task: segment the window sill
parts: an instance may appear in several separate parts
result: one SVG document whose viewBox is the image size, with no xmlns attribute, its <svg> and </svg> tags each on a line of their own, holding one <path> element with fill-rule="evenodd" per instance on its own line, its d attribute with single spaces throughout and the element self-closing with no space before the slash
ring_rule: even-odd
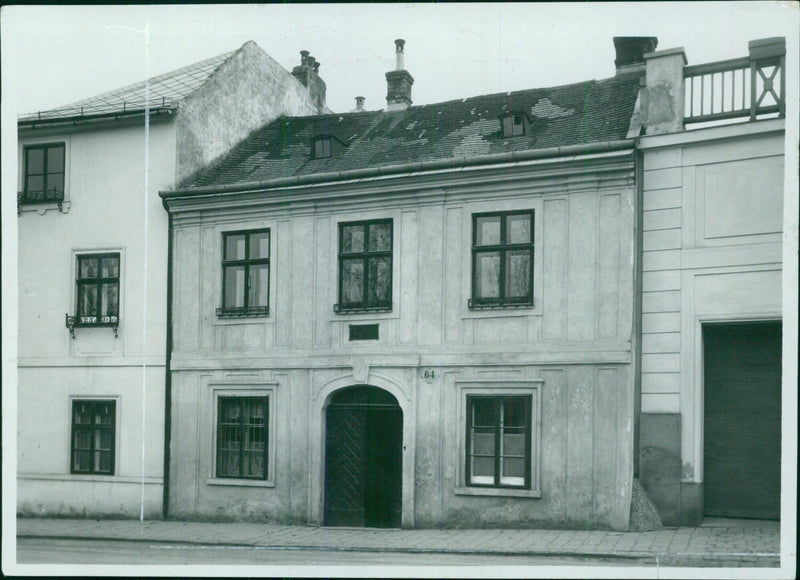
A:
<svg viewBox="0 0 800 580">
<path fill-rule="evenodd" d="M 360 307 L 344 307 L 334 303 L 333 310 L 335 314 L 363 314 L 386 313 L 392 312 L 392 306 Z"/>
<path fill-rule="evenodd" d="M 223 478 L 208 478 L 205 484 L 212 485 L 227 486 L 248 487 L 274 488 L 276 483 L 272 480 L 259 480 L 245 479 Z"/>
<path fill-rule="evenodd" d="M 48 201 L 37 203 L 28 203 L 18 204 L 18 215 L 25 213 L 32 213 L 36 212 L 40 215 L 44 215 L 49 211 L 54 211 L 65 214 L 69 213 L 71 202 L 67 200 L 65 200 L 59 203 L 52 201 Z"/>
<path fill-rule="evenodd" d="M 504 303 L 484 303 L 474 302 L 473 299 L 468 299 L 468 308 L 471 310 L 509 310 L 532 309 L 534 308 L 534 302 Z"/>
<path fill-rule="evenodd" d="M 254 317 L 264 318 L 269 316 L 269 306 L 264 306 L 260 307 L 223 308 L 216 308 L 216 316 L 219 318 L 256 318 Z"/>
<path fill-rule="evenodd" d="M 506 488 L 478 487 L 456 487 L 454 493 L 457 495 L 482 496 L 507 497 L 536 498 L 541 498 L 541 490 L 535 490 Z"/>
</svg>

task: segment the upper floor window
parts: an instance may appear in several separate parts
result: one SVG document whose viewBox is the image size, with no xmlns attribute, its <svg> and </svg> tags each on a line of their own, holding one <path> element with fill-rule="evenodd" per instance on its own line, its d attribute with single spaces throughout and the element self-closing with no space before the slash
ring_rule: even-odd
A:
<svg viewBox="0 0 800 580">
<path fill-rule="evenodd" d="M 72 409 L 71 473 L 113 475 L 115 462 L 115 444 L 116 400 L 73 400 Z"/>
<path fill-rule="evenodd" d="M 501 117 L 502 129 L 504 138 L 520 136 L 525 134 L 525 115 L 522 113 L 510 113 Z"/>
<path fill-rule="evenodd" d="M 472 279 L 472 298 L 469 302 L 469 308 L 517 306 L 533 306 L 534 224 L 534 210 L 473 214 Z"/>
<path fill-rule="evenodd" d="M 343 223 L 339 224 L 339 303 L 334 306 L 335 312 L 390 310 L 392 305 L 392 233 L 393 223 L 391 219 L 375 220 Z"/>
<path fill-rule="evenodd" d="M 60 143 L 29 145 L 24 148 L 24 179 L 23 190 L 20 195 L 20 203 L 24 204 L 31 203 L 54 202 L 60 203 L 64 200 L 65 177 L 65 143 Z"/>
<path fill-rule="evenodd" d="M 531 396 L 467 396 L 466 471 L 466 483 L 470 486 L 515 487 L 531 489 L 531 453 L 532 445 Z"/>
<path fill-rule="evenodd" d="M 248 231 L 228 232 L 223 234 L 222 286 L 222 307 L 217 309 L 217 316 L 265 316 L 269 314 L 270 229 Z"/>
</svg>

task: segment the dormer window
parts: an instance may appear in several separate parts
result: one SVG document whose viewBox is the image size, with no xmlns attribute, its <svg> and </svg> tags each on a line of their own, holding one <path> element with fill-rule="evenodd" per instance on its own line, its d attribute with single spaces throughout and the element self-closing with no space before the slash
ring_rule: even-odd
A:
<svg viewBox="0 0 800 580">
<path fill-rule="evenodd" d="M 315 159 L 328 158 L 332 156 L 332 145 L 330 136 L 323 135 L 315 138 L 313 144 L 313 156 Z"/>
<path fill-rule="evenodd" d="M 525 114 L 517 111 L 516 113 L 511 113 L 501 116 L 501 120 L 503 136 L 505 138 L 515 137 L 524 135 L 526 131 L 527 120 Z"/>
</svg>

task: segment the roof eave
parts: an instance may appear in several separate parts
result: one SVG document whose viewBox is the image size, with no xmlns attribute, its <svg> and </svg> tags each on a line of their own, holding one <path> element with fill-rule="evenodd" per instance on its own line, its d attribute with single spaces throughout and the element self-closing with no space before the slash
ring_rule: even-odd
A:
<svg viewBox="0 0 800 580">
<path fill-rule="evenodd" d="M 167 107 L 158 107 L 147 109 L 120 111 L 90 115 L 77 115 L 65 117 L 42 118 L 26 118 L 18 119 L 18 128 L 30 128 L 34 129 L 39 126 L 76 125 L 101 121 L 116 120 L 125 119 L 138 116 L 143 116 L 149 113 L 151 116 L 163 114 L 172 114 L 177 110 L 177 106 L 171 106 Z"/>
</svg>

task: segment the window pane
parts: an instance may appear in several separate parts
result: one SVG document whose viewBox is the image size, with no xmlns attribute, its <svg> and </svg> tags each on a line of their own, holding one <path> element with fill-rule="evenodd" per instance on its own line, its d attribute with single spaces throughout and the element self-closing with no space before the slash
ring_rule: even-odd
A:
<svg viewBox="0 0 800 580">
<path fill-rule="evenodd" d="M 526 397 L 514 397 L 503 400 L 503 427 L 510 427 L 525 428 L 527 423 L 525 410 L 526 403 Z"/>
<path fill-rule="evenodd" d="M 513 115 L 513 135 L 523 135 L 523 124 L 521 115 Z"/>
<path fill-rule="evenodd" d="M 99 450 L 108 451 L 112 449 L 113 443 L 113 432 L 111 429 L 107 429 L 97 429 L 95 439 L 95 449 Z"/>
<path fill-rule="evenodd" d="M 480 217 L 476 219 L 476 226 L 477 230 L 476 239 L 476 245 L 495 245 L 499 244 L 501 240 L 500 233 L 500 216 L 490 216 L 486 217 Z"/>
<path fill-rule="evenodd" d="M 506 267 L 506 286 L 505 290 L 508 297 L 525 297 L 529 295 L 530 289 L 530 271 L 531 254 L 529 250 L 515 250 L 507 252 L 506 257 L 507 262 Z"/>
<path fill-rule="evenodd" d="M 95 424 L 100 425 L 113 425 L 114 421 L 114 407 L 113 403 L 95 404 Z"/>
<path fill-rule="evenodd" d="M 27 149 L 27 165 L 26 172 L 28 175 L 33 174 L 41 174 L 44 170 L 44 149 Z"/>
<path fill-rule="evenodd" d="M 116 316 L 118 312 L 118 283 L 113 283 L 109 284 L 101 284 L 101 308 L 98 314 L 100 316 Z"/>
<path fill-rule="evenodd" d="M 76 429 L 74 432 L 74 441 L 73 445 L 74 449 L 79 450 L 88 450 L 92 448 L 92 431 L 88 429 Z"/>
<path fill-rule="evenodd" d="M 99 262 L 98 258 L 88 257 L 81 257 L 79 260 L 79 278 L 96 278 L 98 274 L 98 266 Z"/>
<path fill-rule="evenodd" d="M 503 458 L 502 462 L 501 483 L 514 484 L 520 485 L 524 484 L 525 468 L 525 462 L 524 458 Z M 514 480 L 507 481 L 503 478 L 514 478 Z"/>
<path fill-rule="evenodd" d="M 531 217 L 528 213 L 523 215 L 513 215 L 507 216 L 507 231 L 508 243 L 531 243 Z"/>
<path fill-rule="evenodd" d="M 358 303 L 363 301 L 363 294 L 364 264 L 362 259 L 351 259 L 349 260 L 342 260 L 341 275 L 341 279 L 342 293 L 341 302 L 345 304 Z"/>
<path fill-rule="evenodd" d="M 55 147 L 48 148 L 47 157 L 47 169 L 48 173 L 59 173 L 64 171 L 64 146 L 57 146 Z"/>
<path fill-rule="evenodd" d="M 472 483 L 494 483 L 494 458 L 474 457 L 472 460 Z M 476 477 L 486 477 L 486 481 L 476 481 Z"/>
<path fill-rule="evenodd" d="M 73 423 L 77 425 L 88 425 L 92 424 L 93 412 L 92 406 L 88 403 L 75 401 L 73 404 Z"/>
<path fill-rule="evenodd" d="M 472 399 L 472 426 L 477 427 L 493 427 L 497 424 L 495 413 L 495 399 L 484 399 L 478 398 L 476 399 Z"/>
<path fill-rule="evenodd" d="M 250 234 L 250 252 L 249 259 L 260 259 L 269 257 L 269 232 L 260 232 L 256 233 Z"/>
<path fill-rule="evenodd" d="M 341 231 L 342 233 L 342 253 L 364 252 L 364 225 L 350 225 L 348 226 L 343 226 Z"/>
<path fill-rule="evenodd" d="M 231 235 L 225 236 L 225 245 L 224 260 L 241 260 L 245 259 L 245 234 L 239 234 L 237 235 Z"/>
<path fill-rule="evenodd" d="M 224 307 L 244 307 L 245 270 L 244 266 L 228 266 L 224 268 L 224 276 L 225 302 Z"/>
<path fill-rule="evenodd" d="M 76 450 L 73 454 L 74 468 L 73 466 L 74 471 L 79 472 L 87 472 L 91 470 L 91 461 L 92 451 L 80 451 Z"/>
<path fill-rule="evenodd" d="M 64 173 L 56 173 L 54 174 L 47 174 L 47 181 L 46 188 L 49 192 L 54 190 L 60 192 L 64 191 Z"/>
<path fill-rule="evenodd" d="M 473 441 L 472 450 L 472 454 L 477 455 L 494 456 L 495 452 L 495 438 L 494 433 L 489 433 L 473 432 L 472 443 Z"/>
<path fill-rule="evenodd" d="M 77 315 L 80 317 L 85 316 L 96 316 L 97 298 L 97 286 L 93 284 L 81 284 L 78 288 L 78 311 Z"/>
<path fill-rule="evenodd" d="M 477 298 L 499 298 L 499 282 L 500 256 L 499 252 L 481 252 L 476 255 L 476 274 Z"/>
<path fill-rule="evenodd" d="M 391 272 L 391 259 L 387 257 L 369 259 L 368 301 L 369 305 L 389 303 L 391 297 L 391 288 L 390 284 Z"/>
<path fill-rule="evenodd" d="M 391 251 L 392 242 L 391 237 L 391 223 L 380 223 L 378 224 L 371 224 L 369 227 L 369 251 Z"/>
<path fill-rule="evenodd" d="M 113 467 L 113 454 L 110 452 L 96 452 L 96 467 L 95 471 L 110 473 Z"/>
<path fill-rule="evenodd" d="M 118 255 L 113 257 L 107 257 L 102 260 L 102 272 L 101 276 L 104 277 L 116 278 L 119 277 L 119 259 Z"/>
<path fill-rule="evenodd" d="M 255 265 L 250 267 L 251 285 L 248 296 L 249 306 L 267 306 L 268 302 L 269 270 L 269 266 L 265 264 L 263 265 Z"/>
<path fill-rule="evenodd" d="M 40 175 L 38 176 L 29 176 L 27 179 L 27 191 L 35 192 L 44 190 L 44 177 Z"/>
<path fill-rule="evenodd" d="M 501 454 L 504 456 L 518 456 L 525 457 L 525 433 L 504 433 L 502 437 L 502 449 Z"/>
</svg>

